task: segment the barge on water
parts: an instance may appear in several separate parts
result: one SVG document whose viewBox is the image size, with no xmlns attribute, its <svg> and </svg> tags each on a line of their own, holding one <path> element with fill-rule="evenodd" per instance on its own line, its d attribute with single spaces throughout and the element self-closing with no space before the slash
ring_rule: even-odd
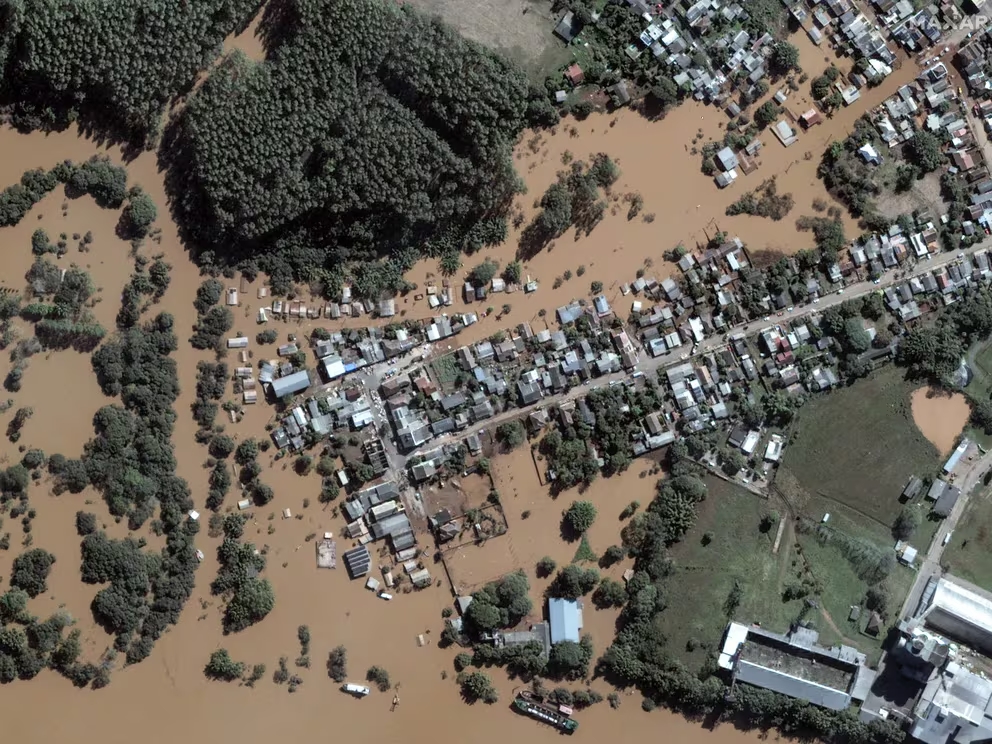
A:
<svg viewBox="0 0 992 744">
<path fill-rule="evenodd" d="M 528 691 L 520 691 L 513 702 L 516 709 L 524 714 L 548 724 L 566 733 L 573 733 L 578 727 L 578 722 L 570 717 L 572 710 L 566 706 L 558 706 L 545 702 L 539 697 Z"/>
</svg>

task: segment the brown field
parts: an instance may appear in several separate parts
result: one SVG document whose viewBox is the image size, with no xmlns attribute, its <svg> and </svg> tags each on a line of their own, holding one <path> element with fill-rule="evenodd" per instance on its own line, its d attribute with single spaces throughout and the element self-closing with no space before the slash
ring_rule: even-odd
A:
<svg viewBox="0 0 992 744">
<path fill-rule="evenodd" d="M 966 397 L 960 393 L 950 394 L 927 386 L 914 391 L 911 397 L 911 407 L 914 422 L 927 439 L 931 441 L 942 455 L 948 455 L 954 447 L 957 440 L 970 418 L 971 409 Z"/>
<path fill-rule="evenodd" d="M 492 0 L 488 2 L 455 0 L 397 0 L 402 3 L 409 4 L 429 13 L 438 15 L 469 39 L 499 50 L 529 70 L 537 77 L 548 67 L 552 67 L 571 56 L 564 45 L 552 33 L 556 17 L 547 4 L 530 0 Z"/>
</svg>

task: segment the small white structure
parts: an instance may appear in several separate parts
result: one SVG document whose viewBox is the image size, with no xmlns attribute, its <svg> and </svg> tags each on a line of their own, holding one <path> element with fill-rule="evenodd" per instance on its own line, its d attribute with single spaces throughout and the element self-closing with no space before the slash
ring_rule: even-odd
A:
<svg viewBox="0 0 992 744">
<path fill-rule="evenodd" d="M 260 308 L 258 312 L 257 321 L 260 325 L 268 322 L 268 316 L 269 308 Z"/>
<path fill-rule="evenodd" d="M 365 586 L 373 592 L 377 591 L 380 587 L 380 582 L 375 578 L 370 576 L 367 580 Z"/>
<path fill-rule="evenodd" d="M 915 562 L 918 552 L 916 548 L 910 545 L 905 545 L 899 554 L 899 560 L 904 564 L 910 566 Z"/>
<path fill-rule="evenodd" d="M 238 306 L 238 290 L 235 288 L 228 288 L 227 292 L 226 301 L 227 306 Z"/>
<path fill-rule="evenodd" d="M 194 521 L 198 521 L 200 514 L 195 510 L 191 510 L 188 514 L 189 518 Z"/>
<path fill-rule="evenodd" d="M 285 519 L 289 519 L 292 517 L 291 510 L 287 508 L 283 510 L 283 518 Z"/>
<path fill-rule="evenodd" d="M 370 695 L 370 688 L 366 686 L 352 683 L 347 683 L 342 686 L 342 690 L 358 697 L 364 697 Z"/>
<path fill-rule="evenodd" d="M 345 470 L 344 469 L 337 471 L 337 477 L 341 486 L 347 486 L 349 482 L 349 479 Z"/>
<path fill-rule="evenodd" d="M 251 501 L 248 499 L 243 499 L 238 502 L 238 509 L 242 511 L 247 510 L 251 505 Z"/>
<path fill-rule="evenodd" d="M 227 349 L 243 349 L 248 347 L 249 341 L 248 337 L 240 337 L 232 338 L 227 340 Z"/>
</svg>

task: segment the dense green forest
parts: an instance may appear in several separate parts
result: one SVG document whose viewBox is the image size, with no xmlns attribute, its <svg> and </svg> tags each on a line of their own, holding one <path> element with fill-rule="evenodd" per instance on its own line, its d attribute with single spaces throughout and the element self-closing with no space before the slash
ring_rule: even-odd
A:
<svg viewBox="0 0 992 744">
<path fill-rule="evenodd" d="M 6 0 L 0 7 L 0 63 L 4 68 L 4 98 L 14 105 L 14 123 L 29 129 L 57 127 L 77 119 L 103 134 L 140 143 L 157 130 L 168 100 L 190 88 L 198 73 L 219 54 L 224 37 L 245 26 L 260 6 L 260 0 L 141 0 Z"/>
<path fill-rule="evenodd" d="M 464 38 L 435 18 L 385 0 L 270 0 L 259 28 L 266 47 L 266 61 L 255 62 L 236 52 L 223 59 L 194 91 L 196 79 L 220 54 L 224 37 L 245 27 L 261 8 L 261 0 L 10 0 L 0 7 L 0 98 L 11 121 L 21 129 L 61 129 L 76 121 L 98 137 L 124 143 L 127 150 L 158 147 L 177 217 L 192 252 L 205 269 L 235 264 L 249 272 L 263 270 L 273 274 L 276 288 L 287 289 L 292 279 L 320 280 L 329 293 L 350 273 L 361 295 L 408 289 L 401 276 L 421 255 L 451 255 L 502 241 L 507 231 L 505 215 L 513 195 L 522 188 L 511 161 L 511 147 L 526 124 L 553 124 L 559 118 L 545 91 L 532 86 L 516 64 Z M 132 231 L 139 235 L 152 212 L 138 199 L 129 205 Z M 170 122 L 165 114 L 169 102 L 190 94 Z"/>
<path fill-rule="evenodd" d="M 393 257 L 393 264 L 367 271 L 361 286 L 367 294 L 396 287 L 401 272 L 425 250 L 435 255 L 503 240 L 506 230 L 504 211 L 519 186 L 510 158 L 512 144 L 530 116 L 557 118 L 543 91 L 533 93 L 523 73 L 507 61 L 459 36 L 439 21 L 379 0 L 286 0 L 265 22 L 272 31 L 269 59 L 261 65 L 234 54 L 218 67 L 190 100 L 163 155 L 172 167 L 179 214 L 201 252 L 201 261 L 254 259 L 257 267 L 281 277 L 292 275 L 333 282 L 341 265 L 378 256 Z"/>
</svg>

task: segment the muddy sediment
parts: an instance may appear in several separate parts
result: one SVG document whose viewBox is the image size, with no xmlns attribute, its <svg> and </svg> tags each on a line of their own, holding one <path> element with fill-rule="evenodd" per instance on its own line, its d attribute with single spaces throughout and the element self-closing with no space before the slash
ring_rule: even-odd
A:
<svg viewBox="0 0 992 744">
<path fill-rule="evenodd" d="M 966 397 L 959 393 L 950 394 L 930 387 L 925 387 L 914 391 L 911 397 L 911 408 L 914 422 L 927 439 L 932 443 L 942 455 L 949 455 L 969 419 L 971 410 Z"/>
<path fill-rule="evenodd" d="M 450 664 L 455 651 L 417 645 L 419 633 L 436 640 L 442 627 L 441 612 L 452 600 L 445 584 L 383 602 L 338 570 L 317 570 L 310 535 L 339 531 L 343 521 L 318 503 L 319 477 L 298 475 L 270 452 L 262 456 L 262 480 L 275 490 L 276 499 L 247 525 L 245 538 L 269 549 L 267 570 L 278 601 L 263 623 L 231 637 L 222 635 L 219 603 L 209 592 L 219 541 L 201 530 L 196 543 L 207 556 L 181 620 L 162 637 L 145 663 L 115 671 L 111 686 L 101 691 L 77 690 L 51 671 L 4 687 L 0 705 L 10 739 L 23 742 L 74 741 L 95 733 L 111 744 L 139 736 L 153 744 L 189 737 L 211 740 L 339 737 L 357 742 L 414 740 L 442 744 L 463 740 L 491 744 L 516 736 L 525 741 L 558 741 L 558 734 L 507 709 L 515 683 L 494 672 L 502 700 L 494 707 L 461 703 Z M 827 141 L 844 136 L 866 104 L 843 110 L 787 150 L 766 134 L 761 168 L 724 193 L 699 171 L 699 156 L 688 152 L 701 127 L 704 141 L 722 137 L 726 116 L 714 109 L 687 102 L 661 122 L 650 122 L 633 112 L 592 116 L 583 122 L 565 121 L 533 151 L 525 135 L 515 159 L 529 190 L 519 203 L 527 221 L 534 215 L 533 203 L 554 179 L 567 150 L 578 160 L 606 151 L 624 171 L 614 190 L 618 209 L 585 237 L 569 233 L 525 263 L 524 272 L 542 283 L 535 295 L 516 294 L 466 306 L 460 295 L 451 311 L 512 305 L 507 318 L 490 317 L 464 333 L 454 344 L 469 343 L 513 322 L 542 322 L 539 313 L 588 294 L 590 281 L 602 281 L 607 297 L 626 315 L 618 288 L 641 268 L 660 279 L 672 270 L 662 254 L 677 244 L 702 242 L 719 229 L 738 235 L 753 248 L 793 252 L 812 243 L 808 235 L 795 232 L 794 218 L 809 212 L 813 198 L 826 198 L 814 170 Z M 189 482 L 196 505 L 202 511 L 207 489 L 206 450 L 195 443 L 192 415 L 197 362 L 213 355 L 193 350 L 186 341 L 197 316 L 191 302 L 201 279 L 169 219 L 164 184 L 152 152 L 127 163 L 130 184 L 141 184 L 158 204 L 161 239 L 142 248 L 149 257 L 161 252 L 172 267 L 172 286 L 147 315 L 166 310 L 176 318 L 180 386 L 174 441 L 179 474 Z M 113 236 L 118 213 L 101 210 L 87 197 L 70 201 L 63 217 L 61 188 L 34 208 L 18 227 L 4 229 L 0 269 L 5 285 L 20 288 L 31 260 L 30 233 L 42 226 L 53 237 L 92 230 L 95 238 L 90 253 L 77 253 L 74 240 L 59 265 L 79 264 L 91 273 L 101 299 L 93 313 L 112 330 L 121 292 L 134 266 L 126 243 Z M 533 564 L 544 554 L 568 563 L 576 548 L 558 537 L 560 514 L 577 495 L 570 492 L 553 501 L 540 483 L 529 451 L 525 447 L 492 463 L 511 531 L 468 559 L 479 582 L 519 566 L 531 576 L 536 607 L 546 582 L 533 579 Z M 64 350 L 31 358 L 21 392 L 1 395 L 36 410 L 19 443 L 75 458 L 92 434 L 92 416 L 99 407 L 114 402 L 100 393 L 87 355 Z M 79 539 L 72 524 L 76 510 L 94 511 L 113 537 L 128 535 L 126 525 L 115 523 L 95 491 L 54 496 L 44 480 L 31 486 L 31 505 L 38 510 L 33 543 L 57 554 L 47 593 L 30 604 L 39 616 L 64 607 L 79 621 L 87 659 L 95 660 L 113 641 L 92 622 L 89 605 L 98 588 L 79 581 Z M 724 725 L 711 731 L 666 711 L 644 714 L 634 694 L 616 712 L 603 703 L 579 714 L 581 736 L 636 741 L 659 736 L 682 742 L 741 744 L 762 738 Z M 106 152 L 119 162 L 121 156 L 69 131 L 49 135 L 0 129 L 0 186 L 16 182 L 24 171 Z M 630 500 L 650 501 L 657 476 L 645 474 L 652 464 L 639 459 L 624 476 L 595 482 L 584 496 L 601 510 L 589 540 L 597 553 L 619 541 L 619 513 Z M 340 643 L 348 648 L 350 676 L 359 682 L 372 664 L 384 666 L 399 685 L 400 705 L 391 713 L 391 693 L 357 701 L 338 693 L 323 668 L 329 650 Z M 777 172 L 779 192 L 793 192 L 797 206 L 785 221 L 723 216 L 726 205 Z M 210 653 L 220 646 L 247 664 L 265 663 L 269 672 L 254 690 L 205 680 L 202 671 Z M 305 684 L 293 695 L 269 680 L 280 656 L 297 657 L 296 627 L 306 623 L 312 631 L 312 668 L 301 672 Z M 259 404 L 237 425 L 217 417 L 236 438 L 263 437 L 273 409 Z M 585 618 L 598 654 L 612 639 L 617 612 L 588 609 Z M 236 330 L 254 338 L 257 301 L 250 290 L 235 313 Z M 879 102 L 913 76 L 909 66 L 863 97 L 869 106 Z M 515 229 L 506 245 L 464 259 L 467 268 L 489 255 L 505 265 L 515 255 L 518 233 Z M 627 219 L 622 194 L 637 191 L 655 220 Z M 437 313 L 412 294 L 397 303 L 405 318 L 428 317 Z M 8 575 L 21 535 L 9 518 L 4 529 L 16 533 L 11 551 L 0 553 L 0 575 Z M 440 279 L 435 262 L 424 261 L 410 273 L 422 292 L 429 273 Z M 811 77 L 827 65 L 797 39 Z M 248 32 L 235 44 L 257 59 L 261 48 Z M 21 457 L 16 446 L 3 440 L 0 451 L 8 464 Z M 145 528 L 134 534 L 156 548 L 162 543 Z M 567 269 L 574 275 L 556 291 L 551 283 Z M 371 322 L 362 317 L 347 323 L 362 328 Z M 302 518 L 282 520 L 284 507 Z M 628 562 L 606 571 L 617 578 Z M 605 695 L 610 688 L 596 680 L 592 686 Z M 281 335 L 298 329 L 280 324 Z"/>
</svg>

